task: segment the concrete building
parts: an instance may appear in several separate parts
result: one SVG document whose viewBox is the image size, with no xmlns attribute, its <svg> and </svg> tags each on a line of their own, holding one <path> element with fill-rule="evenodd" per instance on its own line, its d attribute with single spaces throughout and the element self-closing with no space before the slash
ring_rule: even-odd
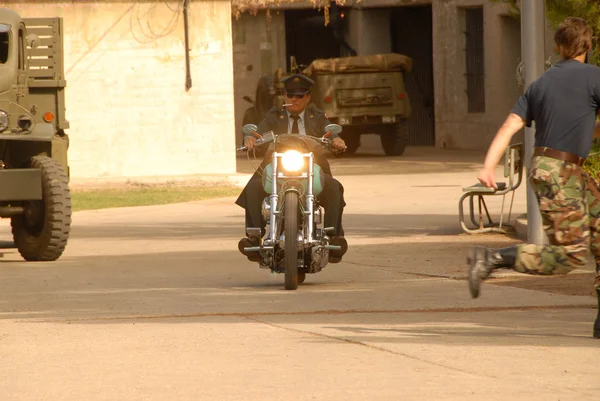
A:
<svg viewBox="0 0 600 401">
<path fill-rule="evenodd" d="M 219 173 L 235 173 L 231 8 L 230 0 L 191 0 L 189 10 L 189 49 L 191 88 L 186 90 L 186 60 L 182 1 L 97 0 L 93 1 L 20 0 L 0 1 L 0 6 L 13 9 L 24 17 L 63 17 L 64 35 L 67 119 L 70 123 L 70 164 L 72 179 L 155 176 Z"/>
<path fill-rule="evenodd" d="M 485 149 L 523 89 L 517 86 L 516 71 L 521 58 L 520 21 L 511 16 L 509 6 L 486 0 L 348 0 L 338 10 L 343 18 L 343 35 L 348 43 L 360 55 L 393 52 L 405 54 L 414 59 L 413 72 L 406 75 L 407 89 L 413 106 L 410 145 L 431 146 L 454 149 Z M 243 100 L 244 96 L 254 97 L 257 81 L 261 76 L 272 72 L 278 67 L 286 68 L 290 56 L 296 56 L 300 62 L 309 63 L 313 58 L 346 56 L 344 48 L 335 42 L 330 29 L 324 26 L 323 11 L 315 10 L 312 1 L 282 1 L 258 8 L 257 16 L 246 13 L 233 20 L 233 50 L 236 123 L 238 138 L 244 112 L 250 104 Z M 547 25 L 546 58 L 557 59 L 553 47 L 552 28 Z M 233 1 L 234 11 L 243 0 Z"/>
</svg>

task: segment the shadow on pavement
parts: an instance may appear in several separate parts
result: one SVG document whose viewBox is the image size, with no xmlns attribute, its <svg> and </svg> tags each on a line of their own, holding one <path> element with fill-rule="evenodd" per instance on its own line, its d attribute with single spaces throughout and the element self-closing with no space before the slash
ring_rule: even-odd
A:
<svg viewBox="0 0 600 401">
<path fill-rule="evenodd" d="M 403 155 L 395 157 L 378 154 L 372 152 L 338 157 L 332 155 L 328 158 L 334 176 L 355 175 L 370 175 L 375 174 L 379 175 L 400 174 L 421 174 L 476 171 L 481 167 L 485 155 L 483 151 L 438 149 L 426 147 L 409 147 Z M 238 154 L 236 159 L 237 165 L 237 172 L 243 174 L 252 174 L 261 163 L 262 158 L 253 159 L 244 154 Z"/>
<path fill-rule="evenodd" d="M 178 222 L 170 224 L 161 223 L 135 224 L 123 225 L 119 224 L 87 225 L 83 226 L 73 225 L 71 238 L 76 239 L 110 238 L 115 239 L 141 239 L 145 240 L 156 239 L 208 239 L 244 235 L 244 217 L 239 215 L 229 218 L 209 223 L 187 222 Z M 459 225 L 458 218 L 452 215 L 436 214 L 358 214 L 344 213 L 343 224 L 347 236 L 359 236 L 374 239 L 392 237 L 406 237 L 415 235 L 444 236 L 452 237 L 464 235 Z M 0 247 L 12 247 L 12 242 L 6 241 L 0 241 Z M 494 234 L 479 234 L 471 237 L 488 238 Z"/>
<path fill-rule="evenodd" d="M 476 240 L 468 238 L 456 244 L 435 244 L 415 242 L 409 244 L 359 245 L 352 247 L 341 264 L 328 265 L 322 272 L 307 276 L 306 284 L 295 291 L 284 291 L 282 275 L 274 275 L 247 260 L 235 250 L 236 242 L 228 241 L 233 249 L 229 251 L 158 252 L 147 254 L 98 257 L 69 257 L 56 262 L 20 263 L 1 263 L 0 268 L 0 319 L 59 319 L 76 320 L 115 319 L 127 317 L 216 316 L 259 314 L 311 314 L 316 311 L 391 310 L 399 313 L 428 308 L 439 311 L 482 307 L 482 303 L 471 303 L 465 283 L 466 270 L 463 257 Z M 397 316 L 391 314 L 387 323 L 397 322 Z M 592 275 L 588 287 L 592 287 Z M 590 305 L 596 301 L 590 297 Z"/>
</svg>

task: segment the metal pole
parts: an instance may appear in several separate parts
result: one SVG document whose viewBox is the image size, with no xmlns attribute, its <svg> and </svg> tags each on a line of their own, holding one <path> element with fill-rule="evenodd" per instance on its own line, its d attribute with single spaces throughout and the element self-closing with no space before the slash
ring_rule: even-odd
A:
<svg viewBox="0 0 600 401">
<path fill-rule="evenodd" d="M 189 35 L 189 26 L 188 15 L 190 4 L 190 0 L 185 0 L 183 3 L 184 35 L 185 55 L 186 76 L 185 79 L 185 90 L 188 91 L 192 87 L 192 83 L 189 52 L 190 54 Z"/>
<path fill-rule="evenodd" d="M 524 86 L 525 90 L 535 80 L 544 73 L 545 62 L 544 58 L 545 54 L 545 42 L 544 38 L 545 18 L 545 9 L 544 0 L 528 0 L 521 2 L 521 27 L 522 49 L 522 58 L 524 66 Z M 548 241 L 542 227 L 541 216 L 538 203 L 534 192 L 528 179 L 527 182 L 527 238 L 529 243 L 541 245 Z M 525 156 L 526 166 L 529 171 L 534 146 L 535 124 L 530 128 L 525 127 Z"/>
</svg>

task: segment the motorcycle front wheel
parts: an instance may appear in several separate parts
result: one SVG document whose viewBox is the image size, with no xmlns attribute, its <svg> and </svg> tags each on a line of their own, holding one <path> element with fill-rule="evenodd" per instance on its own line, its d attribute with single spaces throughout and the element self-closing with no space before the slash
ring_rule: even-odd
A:
<svg viewBox="0 0 600 401">
<path fill-rule="evenodd" d="M 297 243 L 298 223 L 298 193 L 291 191 L 286 193 L 285 198 L 284 224 L 285 226 L 284 267 L 285 265 L 285 290 L 296 290 L 298 286 L 298 247 Z"/>
</svg>

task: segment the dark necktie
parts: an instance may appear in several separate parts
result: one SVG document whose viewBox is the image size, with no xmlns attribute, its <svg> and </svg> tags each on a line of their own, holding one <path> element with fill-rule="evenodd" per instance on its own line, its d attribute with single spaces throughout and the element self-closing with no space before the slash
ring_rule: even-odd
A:
<svg viewBox="0 0 600 401">
<path fill-rule="evenodd" d="M 292 127 L 291 133 L 298 134 L 299 134 L 299 129 L 298 120 L 301 118 L 297 115 L 291 115 L 291 117 L 294 121 Z"/>
</svg>

